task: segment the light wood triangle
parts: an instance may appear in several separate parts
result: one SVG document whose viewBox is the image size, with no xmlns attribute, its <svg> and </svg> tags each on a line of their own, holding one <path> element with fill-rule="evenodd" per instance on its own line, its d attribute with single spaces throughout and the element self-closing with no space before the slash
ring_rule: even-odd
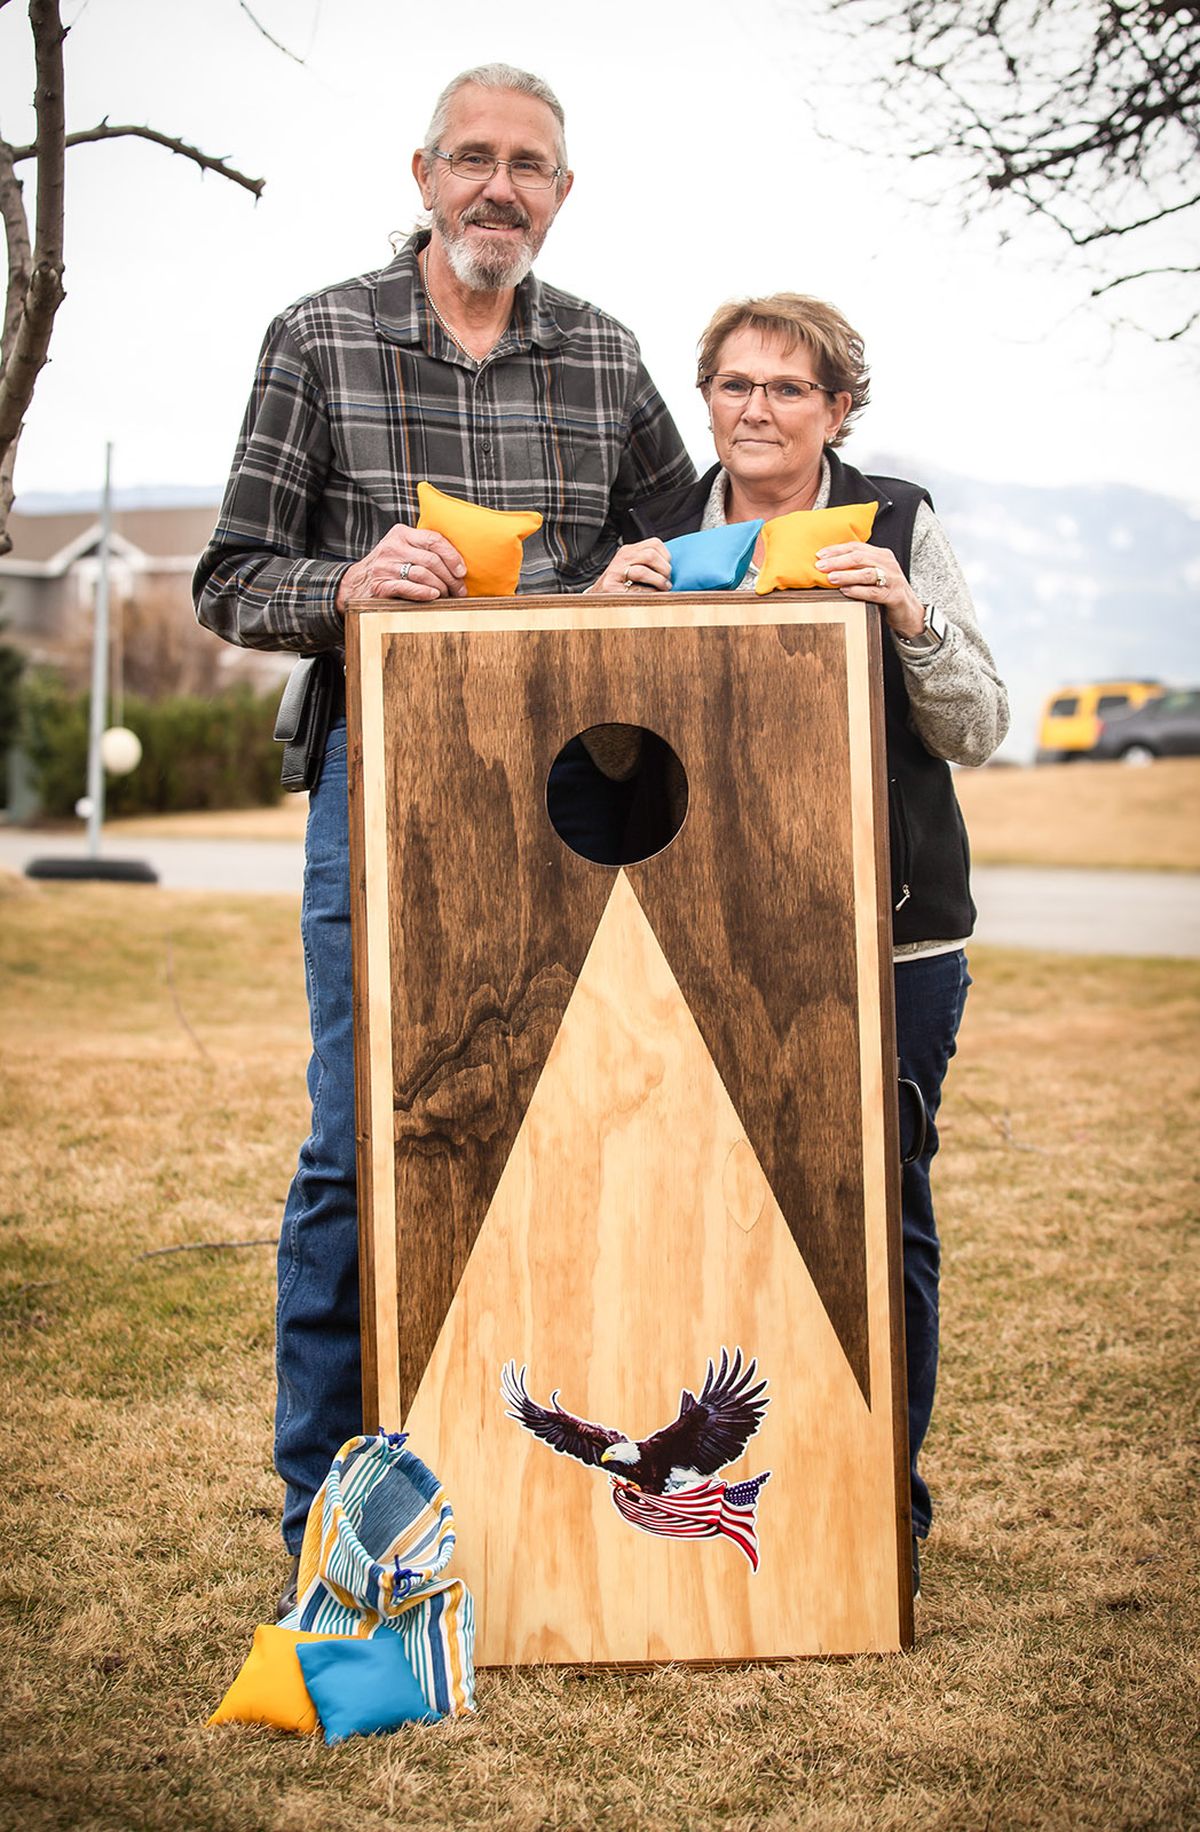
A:
<svg viewBox="0 0 1200 1832">
<path fill-rule="evenodd" d="M 900 1640 L 883 1193 L 867 1202 L 866 1255 L 872 1406 L 867 1403 L 663 951 L 624 872 L 619 873 L 405 1423 L 413 1450 L 439 1474 L 453 1503 L 459 1537 L 454 1567 L 480 1598 L 480 1663 L 725 1658 L 897 1648 Z M 499 1378 L 507 1360 L 527 1368 L 530 1394 L 543 1405 L 556 1387 L 567 1411 L 643 1438 L 676 1418 L 681 1386 L 697 1391 L 706 1371 L 697 1344 L 709 1355 L 738 1345 L 786 1402 L 772 1406 L 741 1459 L 720 1473 L 731 1482 L 771 1469 L 758 1503 L 759 1573 L 728 1539 L 681 1542 L 642 1534 L 615 1512 L 607 1474 L 555 1452 L 506 1415 Z"/>
</svg>

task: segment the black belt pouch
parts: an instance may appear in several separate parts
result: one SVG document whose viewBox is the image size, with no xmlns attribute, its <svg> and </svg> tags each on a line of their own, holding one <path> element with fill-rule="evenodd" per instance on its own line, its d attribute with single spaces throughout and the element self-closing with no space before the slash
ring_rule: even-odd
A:
<svg viewBox="0 0 1200 1832">
<path fill-rule="evenodd" d="M 320 775 L 341 669 L 341 656 L 325 653 L 298 661 L 289 677 L 280 704 L 274 730 L 274 738 L 284 746 L 281 774 L 282 789 L 293 792 L 312 789 Z"/>
</svg>

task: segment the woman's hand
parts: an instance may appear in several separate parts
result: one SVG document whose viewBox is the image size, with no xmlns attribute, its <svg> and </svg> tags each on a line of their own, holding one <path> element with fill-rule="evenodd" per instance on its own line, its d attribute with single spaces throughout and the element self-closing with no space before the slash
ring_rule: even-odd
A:
<svg viewBox="0 0 1200 1832">
<path fill-rule="evenodd" d="M 925 608 L 908 583 L 894 554 L 889 550 L 858 542 L 829 545 L 816 554 L 816 565 L 846 596 L 863 601 L 876 602 L 884 611 L 888 627 L 901 637 L 916 637 L 924 629 Z"/>
<path fill-rule="evenodd" d="M 671 581 L 671 562 L 664 543 L 655 537 L 620 547 L 602 576 L 587 589 L 591 593 L 609 593 L 639 590 L 669 590 Z"/>
</svg>

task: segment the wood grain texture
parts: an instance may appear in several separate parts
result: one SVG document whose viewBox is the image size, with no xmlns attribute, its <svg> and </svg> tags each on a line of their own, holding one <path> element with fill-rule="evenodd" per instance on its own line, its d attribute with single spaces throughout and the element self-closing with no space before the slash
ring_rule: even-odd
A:
<svg viewBox="0 0 1200 1832">
<path fill-rule="evenodd" d="M 379 1359 L 380 1323 L 374 1311 L 388 1285 L 377 1264 L 377 1242 L 386 1231 L 380 1226 L 379 1197 L 371 1155 L 372 1130 L 368 1119 L 371 1098 L 370 1045 L 372 1031 L 367 992 L 372 983 L 367 954 L 369 908 L 374 914 L 374 927 L 387 922 L 385 883 L 381 909 L 377 890 L 367 895 L 365 822 L 367 815 L 363 765 L 364 663 L 360 619 L 350 618 L 346 626 L 347 769 L 349 806 L 349 862 L 352 912 L 352 988 L 355 1046 L 356 1175 L 359 1222 L 359 1281 L 361 1326 L 363 1418 L 377 1422 L 381 1375 Z M 367 711 L 368 723 L 382 719 L 382 698 Z M 384 1207 L 389 1211 L 388 1235 L 394 1243 L 395 1229 L 389 1198 Z M 379 693 L 373 675 L 365 682 L 371 699 Z M 379 733 L 370 748 L 382 743 Z"/>
<path fill-rule="evenodd" d="M 390 939 L 398 1212 L 407 1217 L 399 1258 L 422 1264 L 421 1281 L 400 1280 L 401 1406 L 411 1397 L 506 1160 L 611 886 L 611 870 L 578 858 L 553 834 L 544 807 L 544 783 L 558 749 L 581 729 L 615 720 L 648 726 L 668 739 L 689 773 L 689 815 L 666 852 L 630 869 L 630 878 L 672 965 L 866 1396 L 870 1396 L 862 1234 L 842 1219 L 861 1210 L 860 1077 L 843 628 L 777 626 L 748 628 L 455 632 L 386 636 L 382 645 L 392 922 Z"/>
<path fill-rule="evenodd" d="M 355 864 L 360 1084 L 360 1157 L 372 1184 L 362 1217 L 367 1418 L 405 1425 L 455 1501 L 462 1573 L 477 1591 L 484 1661 L 710 1659 L 909 1646 L 907 1476 L 882 722 L 877 683 L 878 617 L 823 592 L 752 601 L 732 596 L 499 601 L 352 617 L 348 652 L 362 679 L 349 704 L 362 729 Z M 699 1385 L 707 1357 L 734 1343 L 759 1356 L 775 1397 L 767 1422 L 729 1477 L 775 1469 L 759 1503 L 765 1562 L 756 1578 L 728 1541 L 683 1544 L 646 1537 L 616 1515 L 604 1476 L 555 1454 L 505 1417 L 497 1382 L 505 1359 L 529 1363 L 531 1392 L 640 1435 L 674 1418 L 681 1384 Z M 543 789 L 553 757 L 577 731 L 608 722 L 645 724 L 669 740 L 690 775 L 689 817 L 666 851 L 619 874 L 571 854 L 548 824 Z"/>
<path fill-rule="evenodd" d="M 862 1211 L 861 1106 L 844 632 L 841 628 L 784 627 L 688 633 L 686 655 L 676 632 L 664 646 L 651 725 L 671 742 L 689 773 L 689 815 L 679 837 L 660 857 L 628 868 L 630 880 L 666 953 L 866 1397 L 870 1399 L 863 1236 L 844 1219 Z"/>
<path fill-rule="evenodd" d="M 902 1645 L 894 1526 L 890 1395 L 869 1409 L 656 937 L 624 874 L 618 874 L 588 957 L 405 1425 L 414 1447 L 436 1467 L 456 1508 L 456 1568 L 480 1601 L 478 1655 L 481 1664 L 743 1658 L 893 1649 Z M 530 1392 L 544 1405 L 555 1387 L 568 1411 L 643 1436 L 675 1418 L 681 1385 L 698 1391 L 707 1358 L 726 1344 L 757 1356 L 772 1398 L 763 1424 L 725 1479 L 772 1472 L 758 1500 L 759 1572 L 724 1538 L 684 1543 L 646 1536 L 615 1513 L 607 1474 L 554 1451 L 507 1416 L 498 1383 L 505 1361 L 528 1367 Z M 726 1171 L 732 1158 L 755 1221 L 729 1211 Z M 887 1317 L 877 1317 L 882 1347 L 878 1378 L 887 1389 Z"/>
</svg>

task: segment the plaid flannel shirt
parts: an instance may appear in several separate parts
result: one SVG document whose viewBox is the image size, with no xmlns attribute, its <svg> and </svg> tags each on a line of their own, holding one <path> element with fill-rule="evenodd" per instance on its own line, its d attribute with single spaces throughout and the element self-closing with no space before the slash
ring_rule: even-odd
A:
<svg viewBox="0 0 1200 1832">
<path fill-rule="evenodd" d="M 343 620 L 334 604 L 346 566 L 369 553 L 395 523 L 416 524 L 418 481 L 495 509 L 541 511 L 543 527 L 525 542 L 521 592 L 577 592 L 593 581 L 617 548 L 620 516 L 634 499 L 690 481 L 695 473 L 672 420 L 641 362 L 635 337 L 616 320 L 531 276 L 518 287 L 511 322 L 490 355 L 478 364 L 459 349 L 434 317 L 416 263 L 427 234 L 411 238 L 392 265 L 303 299 L 278 316 L 267 333 L 217 525 L 193 580 L 198 618 L 221 637 L 239 645 L 310 653 L 343 646 Z"/>
</svg>

